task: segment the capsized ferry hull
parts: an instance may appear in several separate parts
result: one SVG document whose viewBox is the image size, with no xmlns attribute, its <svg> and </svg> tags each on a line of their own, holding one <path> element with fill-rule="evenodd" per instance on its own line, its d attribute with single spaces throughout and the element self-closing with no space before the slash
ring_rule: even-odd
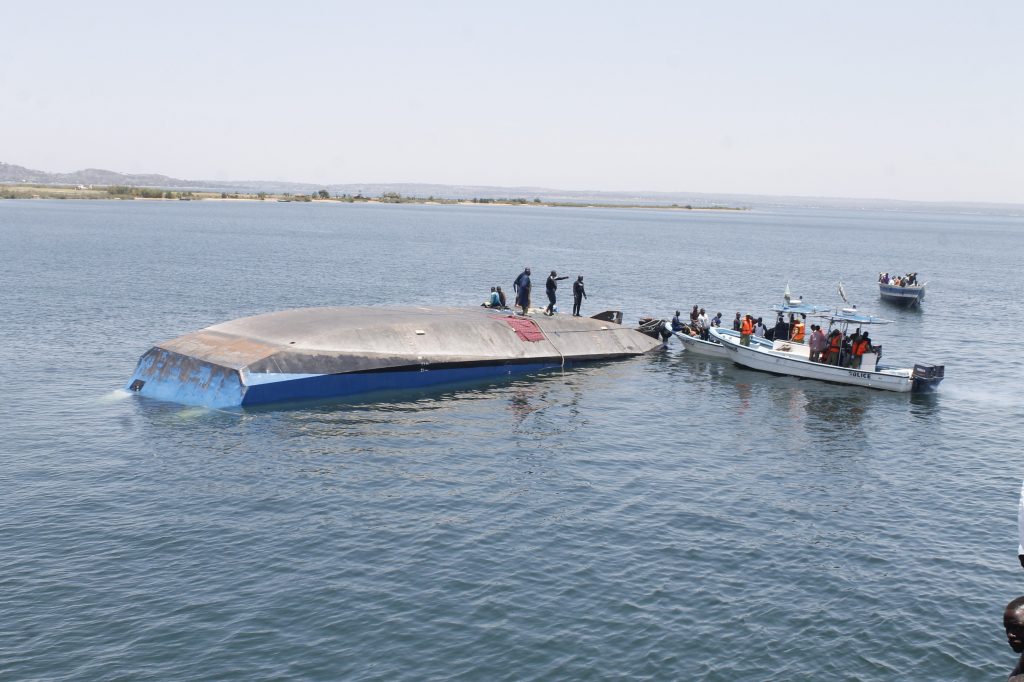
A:
<svg viewBox="0 0 1024 682">
<path fill-rule="evenodd" d="M 589 362 L 636 356 L 662 346 L 659 340 L 606 320 L 560 316 L 536 318 L 483 309 L 419 308 L 306 308 L 266 314 L 223 323 L 155 345 L 142 356 L 126 388 L 141 395 L 182 404 L 220 408 L 346 396 L 379 391 L 415 389 L 451 383 L 511 376 Z"/>
</svg>

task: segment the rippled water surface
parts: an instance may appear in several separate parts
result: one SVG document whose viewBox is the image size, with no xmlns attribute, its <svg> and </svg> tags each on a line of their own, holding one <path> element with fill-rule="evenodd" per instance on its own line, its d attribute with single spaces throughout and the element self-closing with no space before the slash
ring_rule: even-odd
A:
<svg viewBox="0 0 1024 682">
<path fill-rule="evenodd" d="M 1013 216 L 799 209 L 712 213 L 581 209 L 201 202 L 7 202 L 0 202 L 0 280 L 5 284 L 0 356 L 4 379 L 0 484 L 0 679 L 416 680 L 425 679 L 999 679 L 1016 659 L 1001 636 L 1001 607 L 1024 590 L 1024 575 L 1015 558 L 1017 492 L 1024 473 L 1020 354 L 1012 340 L 1021 309 L 1024 220 Z M 237 412 L 207 411 L 140 399 L 120 391 L 140 355 L 153 343 L 231 318 L 306 305 L 479 304 L 491 285 L 508 285 L 525 264 L 587 278 L 586 312 L 621 308 L 629 319 L 702 305 L 711 311 L 767 313 L 786 285 L 809 300 L 835 304 L 840 278 L 852 300 L 897 322 L 873 334 L 891 360 L 944 362 L 948 377 L 936 396 L 895 395 L 759 374 L 691 356 L 676 346 L 638 359 L 512 381 L 390 396 L 383 402 L 325 402 Z M 874 282 L 878 271 L 909 269 L 931 281 L 922 313 L 881 307 Z"/>
</svg>

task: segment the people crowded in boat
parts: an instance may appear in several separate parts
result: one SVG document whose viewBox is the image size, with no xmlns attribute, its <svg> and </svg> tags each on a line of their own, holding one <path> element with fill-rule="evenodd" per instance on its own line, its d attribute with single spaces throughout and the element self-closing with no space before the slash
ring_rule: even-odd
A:
<svg viewBox="0 0 1024 682">
<path fill-rule="evenodd" d="M 672 332 L 677 333 L 681 333 L 692 338 L 698 338 L 705 341 L 709 340 L 708 334 L 710 327 L 713 323 L 708 320 L 705 309 L 694 306 L 697 310 L 697 316 L 694 321 L 684 323 L 681 317 L 681 311 L 677 310 L 671 320 L 670 325 Z M 720 312 L 717 318 L 720 323 Z"/>
<path fill-rule="evenodd" d="M 890 276 L 888 272 L 879 274 L 879 282 L 882 284 L 904 287 L 909 286 L 915 286 L 918 284 L 916 272 L 906 274 L 902 276 L 894 275 Z"/>
<path fill-rule="evenodd" d="M 859 328 L 850 335 L 846 335 L 837 329 L 832 330 L 827 337 L 820 326 L 812 324 L 808 344 L 810 352 L 809 361 L 856 369 L 861 367 L 864 354 L 871 352 L 881 355 L 881 347 L 873 346 L 869 335 L 866 331 L 862 333 Z"/>
<path fill-rule="evenodd" d="M 670 325 L 673 332 L 680 332 L 692 337 L 698 338 L 705 341 L 710 341 L 710 329 L 714 326 L 720 326 L 721 322 L 721 313 L 718 313 L 714 319 L 709 319 L 705 309 L 695 305 L 690 313 L 688 322 L 684 322 L 681 316 L 681 311 L 677 310 L 671 321 Z"/>
</svg>

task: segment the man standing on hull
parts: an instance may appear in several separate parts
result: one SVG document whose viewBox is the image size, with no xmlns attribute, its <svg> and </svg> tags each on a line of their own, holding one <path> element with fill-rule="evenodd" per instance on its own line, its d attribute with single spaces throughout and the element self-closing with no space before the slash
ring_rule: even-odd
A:
<svg viewBox="0 0 1024 682">
<path fill-rule="evenodd" d="M 574 299 L 573 312 L 573 316 L 577 317 L 581 316 L 580 312 L 582 300 L 587 297 L 584 287 L 583 280 L 583 276 L 579 275 L 576 281 L 573 285 L 573 295 Z"/>
<path fill-rule="evenodd" d="M 557 281 L 567 279 L 568 276 L 558 277 L 556 271 L 552 270 L 550 275 L 547 279 L 546 284 L 546 291 L 549 302 L 549 304 L 545 312 L 548 316 L 553 316 L 556 302 L 556 297 Z"/>
<path fill-rule="evenodd" d="M 514 280 L 513 288 L 516 295 L 515 304 L 522 308 L 522 314 L 526 315 L 528 311 L 530 303 L 530 295 L 531 283 L 530 276 L 531 272 L 529 267 L 526 267 L 522 273 Z"/>
</svg>

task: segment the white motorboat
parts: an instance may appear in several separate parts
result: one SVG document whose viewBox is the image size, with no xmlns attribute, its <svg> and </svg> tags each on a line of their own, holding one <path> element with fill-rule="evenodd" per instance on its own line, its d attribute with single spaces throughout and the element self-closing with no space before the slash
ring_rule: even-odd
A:
<svg viewBox="0 0 1024 682">
<path fill-rule="evenodd" d="M 709 334 L 706 340 L 688 333 L 689 325 L 684 325 L 682 330 L 673 333 L 681 342 L 688 352 L 718 358 L 728 358 L 729 354 L 714 335 Z M 826 306 L 807 304 L 800 299 L 792 299 L 789 290 L 789 286 L 787 282 L 784 298 L 784 303 L 772 306 L 772 310 L 780 316 L 789 315 L 790 323 L 795 315 L 800 314 L 804 316 L 829 310 Z M 752 336 L 750 340 L 751 345 L 767 349 L 772 349 L 771 335 L 775 332 L 770 328 L 768 332 L 769 338 Z M 719 334 L 732 338 L 738 343 L 740 338 L 740 333 L 730 328 L 716 327 Z"/>
<path fill-rule="evenodd" d="M 714 335 L 709 333 L 708 340 L 704 340 L 697 336 L 691 336 L 684 330 L 673 332 L 674 336 L 679 339 L 687 352 L 722 359 L 728 358 L 728 353 Z M 740 337 L 740 333 L 731 329 L 719 328 L 712 328 L 723 335 L 733 338 L 738 342 Z M 773 343 L 765 339 L 758 337 L 751 337 L 751 344 L 771 348 Z"/>
<path fill-rule="evenodd" d="M 858 367 L 828 364 L 810 360 L 810 350 L 807 344 L 783 340 L 773 341 L 770 349 L 757 345 L 744 346 L 732 335 L 721 335 L 716 328 L 710 333 L 717 338 L 732 360 L 743 367 L 778 374 L 898 392 L 925 392 L 935 390 L 944 377 L 944 365 L 916 364 L 908 369 L 878 364 L 879 354 L 875 352 L 865 352 Z M 845 309 L 836 313 L 819 316 L 830 320 L 829 329 L 838 328 L 845 333 L 850 325 L 884 324 L 889 321 L 859 313 L 854 309 Z"/>
</svg>

